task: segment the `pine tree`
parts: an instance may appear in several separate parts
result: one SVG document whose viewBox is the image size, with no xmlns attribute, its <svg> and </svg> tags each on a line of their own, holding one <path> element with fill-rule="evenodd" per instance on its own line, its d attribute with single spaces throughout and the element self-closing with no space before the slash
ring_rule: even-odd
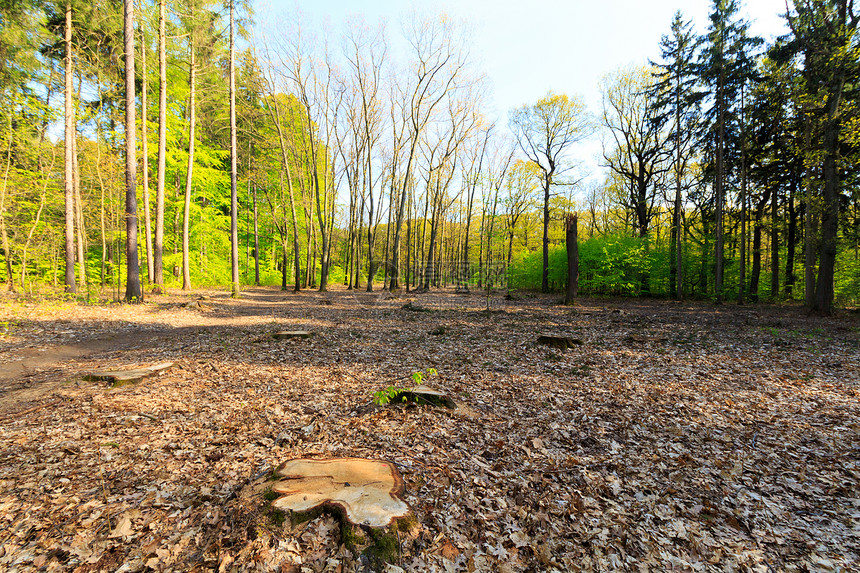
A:
<svg viewBox="0 0 860 573">
<path fill-rule="evenodd" d="M 713 182 L 714 194 L 714 230 L 715 250 L 714 293 L 718 302 L 724 299 L 724 215 L 726 182 L 729 176 L 739 177 L 734 165 L 727 165 L 727 161 L 738 155 L 740 136 L 740 93 L 751 77 L 754 69 L 754 61 L 750 51 L 762 41 L 748 35 L 749 23 L 738 17 L 739 6 L 737 0 L 714 0 L 713 10 L 710 16 L 711 23 L 706 34 L 702 39 L 703 48 L 700 54 L 698 66 L 703 81 L 708 88 L 707 99 L 710 107 L 706 110 L 703 135 L 711 155 L 708 159 L 708 171 Z"/>
<path fill-rule="evenodd" d="M 704 94 L 698 90 L 698 76 L 695 61 L 695 55 L 699 45 L 699 40 L 692 30 L 692 23 L 684 20 L 681 11 L 676 11 L 671 26 L 671 35 L 664 35 L 660 43 L 662 63 L 654 64 L 656 80 L 653 90 L 657 98 L 651 100 L 657 109 L 656 117 L 662 122 L 670 124 L 671 136 L 668 141 L 672 155 L 672 172 L 675 190 L 672 221 L 670 253 L 670 297 L 683 299 L 682 246 L 682 222 L 684 178 L 688 165 L 694 154 L 693 143 L 701 121 L 701 101 Z"/>
<path fill-rule="evenodd" d="M 826 1 L 794 0 L 794 13 L 787 14 L 794 36 L 794 49 L 804 57 L 804 78 L 810 107 L 807 111 L 811 120 L 821 123 L 821 139 L 820 144 L 823 161 L 821 167 L 824 182 L 821 227 L 821 246 L 818 277 L 814 292 L 805 302 L 814 310 L 827 314 L 832 313 L 834 296 L 834 278 L 841 190 L 840 177 L 840 162 L 844 140 L 843 128 L 849 120 L 848 114 L 856 111 L 856 102 L 845 96 L 860 78 L 860 40 L 858 36 L 858 23 L 860 14 L 855 13 L 853 0 L 832 0 Z M 812 275 L 807 268 L 807 276 Z"/>
</svg>

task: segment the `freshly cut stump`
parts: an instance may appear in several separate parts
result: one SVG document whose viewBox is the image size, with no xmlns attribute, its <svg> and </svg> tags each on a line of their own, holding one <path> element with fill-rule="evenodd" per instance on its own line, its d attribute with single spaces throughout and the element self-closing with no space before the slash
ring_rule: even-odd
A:
<svg viewBox="0 0 860 573">
<path fill-rule="evenodd" d="M 111 382 L 113 386 L 124 384 L 137 382 L 171 368 L 175 364 L 172 362 L 165 362 L 149 366 L 126 370 L 104 371 L 95 371 L 85 376 L 84 379 L 90 381 L 106 381 Z"/>
<path fill-rule="evenodd" d="M 307 338 L 311 337 L 313 333 L 309 331 L 283 331 L 277 332 L 271 336 L 275 339 L 284 339 L 303 338 Z"/>
<path fill-rule="evenodd" d="M 583 344 L 583 341 L 579 339 L 567 337 L 551 335 L 539 335 L 537 342 L 540 344 L 549 346 L 561 350 L 565 350 Z"/>
<path fill-rule="evenodd" d="M 281 479 L 272 486 L 272 491 L 283 495 L 272 503 L 274 508 L 302 512 L 324 505 L 336 506 L 342 510 L 347 520 L 353 524 L 379 528 L 388 526 L 396 519 L 410 515 L 410 508 L 400 497 L 404 490 L 403 480 L 391 462 L 354 458 L 341 458 L 326 460 L 298 459 L 287 461 L 276 470 L 276 475 Z"/>
</svg>

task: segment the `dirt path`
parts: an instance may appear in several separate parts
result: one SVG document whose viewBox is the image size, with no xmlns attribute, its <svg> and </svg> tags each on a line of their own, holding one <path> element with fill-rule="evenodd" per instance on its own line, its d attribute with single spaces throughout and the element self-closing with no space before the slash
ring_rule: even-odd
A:
<svg viewBox="0 0 860 573">
<path fill-rule="evenodd" d="M 295 306 L 328 304 L 334 295 L 309 291 L 299 293 L 285 292 L 269 288 L 250 288 L 243 292 L 241 300 L 232 300 L 227 293 L 212 291 L 197 291 L 189 295 L 168 295 L 155 298 L 156 307 L 121 305 L 110 305 L 115 317 L 108 329 L 116 331 L 109 334 L 100 333 L 106 327 L 91 316 L 99 307 L 64 305 L 44 309 L 35 316 L 24 306 L 18 307 L 11 318 L 15 325 L 11 339 L 0 338 L 0 416 L 11 416 L 50 401 L 55 392 L 92 368 L 87 362 L 110 355 L 123 355 L 132 363 L 136 354 L 145 354 L 162 346 L 166 349 L 180 345 L 186 335 L 207 331 L 268 324 L 287 314 L 294 314 Z M 341 303 L 362 308 L 390 299 L 391 294 L 358 292 L 337 294 Z M 152 320 L 167 312 L 172 315 L 167 323 Z M 195 300 L 202 306 L 186 310 L 185 304 Z"/>
</svg>

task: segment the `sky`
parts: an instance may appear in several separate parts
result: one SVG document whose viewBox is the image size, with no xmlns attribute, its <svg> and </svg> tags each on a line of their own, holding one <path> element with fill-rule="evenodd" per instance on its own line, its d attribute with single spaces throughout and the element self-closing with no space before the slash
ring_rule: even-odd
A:
<svg viewBox="0 0 860 573">
<path fill-rule="evenodd" d="M 324 24 L 337 33 L 345 20 L 360 13 L 369 24 L 383 19 L 387 22 L 393 55 L 406 48 L 400 38 L 400 21 L 415 7 L 424 13 L 443 12 L 452 17 L 464 20 L 471 30 L 472 53 L 477 69 L 486 73 L 492 85 L 491 107 L 485 111 L 487 116 L 500 119 L 506 125 L 509 110 L 534 102 L 549 91 L 582 96 L 593 114 L 600 109 L 599 82 L 605 75 L 628 65 L 644 65 L 650 60 L 660 60 L 659 43 L 662 36 L 669 33 L 673 15 L 680 7 L 685 18 L 692 21 L 697 32 L 705 32 L 711 0 L 506 0 L 438 0 L 418 3 L 400 0 L 256 0 L 257 16 L 298 10 L 320 30 Z M 785 0 L 742 0 L 740 13 L 751 22 L 751 32 L 769 41 L 787 31 L 780 13 L 785 13 Z M 600 151 L 599 139 L 592 141 L 586 152 L 592 157 Z"/>
</svg>

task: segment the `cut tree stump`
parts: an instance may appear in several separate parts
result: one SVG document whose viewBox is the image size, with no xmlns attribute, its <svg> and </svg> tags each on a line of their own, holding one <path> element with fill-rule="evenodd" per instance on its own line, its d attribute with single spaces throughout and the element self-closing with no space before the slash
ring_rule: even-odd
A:
<svg viewBox="0 0 860 573">
<path fill-rule="evenodd" d="M 274 339 L 282 339 L 305 338 L 310 338 L 313 333 L 309 331 L 282 331 L 271 334 Z"/>
<path fill-rule="evenodd" d="M 669 338 L 662 336 L 658 336 L 644 335 L 632 334 L 627 337 L 627 340 L 631 342 L 642 343 L 662 343 L 666 342 Z"/>
<path fill-rule="evenodd" d="M 565 350 L 573 347 L 585 344 L 581 339 L 560 336 L 550 335 L 540 335 L 537 340 L 538 344 L 546 345 L 561 350 Z"/>
<path fill-rule="evenodd" d="M 430 405 L 452 409 L 456 409 L 458 406 L 456 402 L 443 392 L 429 387 L 419 386 L 421 387 L 407 388 L 398 390 L 390 400 L 391 403 L 400 403 L 405 402 Z"/>
<path fill-rule="evenodd" d="M 431 312 L 431 309 L 426 308 L 419 305 L 417 305 L 410 301 L 405 304 L 401 306 L 402 309 L 414 312 Z"/>
<path fill-rule="evenodd" d="M 174 362 L 165 362 L 154 365 L 125 370 L 103 371 L 95 371 L 85 376 L 84 379 L 90 381 L 108 381 L 114 386 L 125 384 L 138 382 L 152 376 L 158 374 L 174 366 Z"/>
<path fill-rule="evenodd" d="M 303 512 L 322 506 L 333 506 L 343 511 L 345 517 L 351 524 L 380 528 L 389 526 L 396 519 L 403 518 L 410 514 L 410 508 L 401 497 L 404 487 L 403 481 L 398 471 L 391 462 L 356 458 L 340 458 L 327 460 L 297 459 L 287 461 L 277 468 L 275 475 L 280 479 L 271 488 L 272 492 L 282 495 L 271 504 L 275 509 Z"/>
<path fill-rule="evenodd" d="M 181 305 L 185 308 L 196 308 L 202 310 L 208 310 L 210 307 L 204 304 L 198 300 L 194 300 L 196 301 L 191 301 Z"/>
</svg>

